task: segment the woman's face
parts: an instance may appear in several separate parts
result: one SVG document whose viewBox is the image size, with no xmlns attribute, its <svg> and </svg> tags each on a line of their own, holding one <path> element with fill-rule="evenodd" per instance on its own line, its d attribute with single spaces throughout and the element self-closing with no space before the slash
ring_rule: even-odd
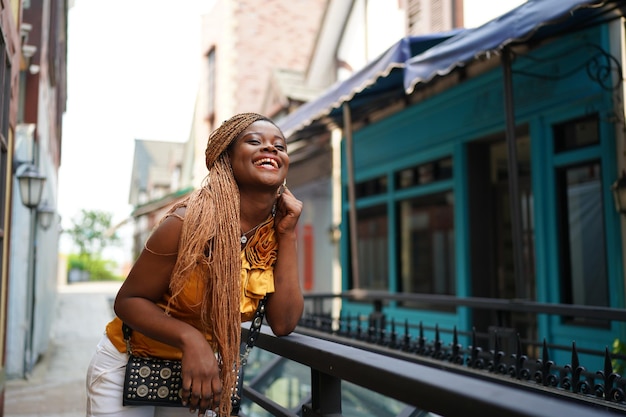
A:
<svg viewBox="0 0 626 417">
<path fill-rule="evenodd" d="M 283 182 L 287 175 L 289 164 L 289 158 L 287 154 L 286 141 L 279 129 L 270 122 L 262 120 L 253 123 L 235 140 L 229 151 L 230 158 L 234 176 L 240 188 L 252 187 L 256 190 L 264 186 L 276 190 Z"/>
</svg>

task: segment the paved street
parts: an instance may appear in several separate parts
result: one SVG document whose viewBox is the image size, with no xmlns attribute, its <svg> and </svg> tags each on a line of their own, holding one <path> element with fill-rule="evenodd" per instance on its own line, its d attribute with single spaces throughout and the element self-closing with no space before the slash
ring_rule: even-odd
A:
<svg viewBox="0 0 626 417">
<path fill-rule="evenodd" d="M 20 379 L 6 381 L 4 417 L 85 417 L 85 377 L 88 364 L 107 323 L 112 318 L 111 302 L 120 286 L 119 282 L 81 282 L 59 286 L 56 313 L 52 328 L 50 347 L 47 354 L 36 366 L 31 377 L 27 380 Z"/>
</svg>

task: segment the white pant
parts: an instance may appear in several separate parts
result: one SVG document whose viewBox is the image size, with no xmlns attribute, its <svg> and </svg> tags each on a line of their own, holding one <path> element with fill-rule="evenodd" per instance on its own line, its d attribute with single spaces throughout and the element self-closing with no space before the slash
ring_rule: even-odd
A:
<svg viewBox="0 0 626 417">
<path fill-rule="evenodd" d="M 117 350 L 105 334 L 100 341 L 88 369 L 86 378 L 87 396 L 87 417 L 186 417 L 193 416 L 188 408 L 182 407 L 127 406 L 122 405 L 123 386 L 126 366 L 128 355 Z M 211 411 L 207 415 L 214 415 Z"/>
</svg>

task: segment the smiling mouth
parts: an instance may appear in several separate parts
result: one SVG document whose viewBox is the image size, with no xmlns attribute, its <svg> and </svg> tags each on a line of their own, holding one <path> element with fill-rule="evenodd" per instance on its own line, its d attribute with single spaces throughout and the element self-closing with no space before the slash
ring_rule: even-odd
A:
<svg viewBox="0 0 626 417">
<path fill-rule="evenodd" d="M 257 166 L 270 166 L 276 169 L 278 169 L 279 168 L 278 163 L 276 160 L 269 158 L 262 158 L 262 159 L 255 161 L 254 165 Z"/>
</svg>

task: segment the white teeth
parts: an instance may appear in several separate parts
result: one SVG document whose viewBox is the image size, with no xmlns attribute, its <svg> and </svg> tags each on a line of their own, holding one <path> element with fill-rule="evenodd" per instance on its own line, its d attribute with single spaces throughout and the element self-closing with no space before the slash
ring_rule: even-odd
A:
<svg viewBox="0 0 626 417">
<path fill-rule="evenodd" d="M 278 164 L 274 159 L 268 158 L 262 158 L 264 159 L 257 160 L 255 163 L 256 166 L 264 165 L 265 164 L 269 164 L 273 166 L 274 168 L 278 168 Z"/>
</svg>

